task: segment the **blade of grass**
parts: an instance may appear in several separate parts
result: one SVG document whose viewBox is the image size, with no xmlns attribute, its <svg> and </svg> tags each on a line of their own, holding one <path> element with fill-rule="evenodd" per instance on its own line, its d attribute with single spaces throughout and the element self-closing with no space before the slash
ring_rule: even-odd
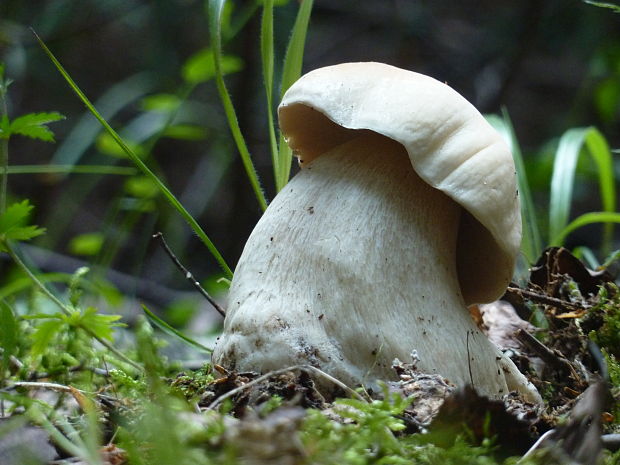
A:
<svg viewBox="0 0 620 465">
<path fill-rule="evenodd" d="M 614 262 L 620 259 L 620 250 L 615 250 L 607 256 L 607 257 L 602 265 L 602 268 L 605 269 L 612 265 Z"/>
<path fill-rule="evenodd" d="M 612 154 L 604 138 L 596 128 L 577 128 L 566 131 L 561 138 L 555 155 L 551 185 L 549 212 L 549 245 L 560 245 L 567 233 L 574 181 L 578 158 L 584 146 L 585 146 L 595 162 L 598 172 L 598 180 L 603 211 L 609 213 L 614 212 L 616 203 Z M 606 225 L 601 248 L 605 254 L 610 250 L 613 231 L 613 224 Z M 561 237 L 561 242 L 556 241 Z"/>
<path fill-rule="evenodd" d="M 585 131 L 583 128 L 567 130 L 561 138 L 555 154 L 551 183 L 549 214 L 549 238 L 551 241 L 549 245 L 558 245 L 551 239 L 558 236 L 568 223 L 576 167 L 578 156 L 582 146 L 585 135 Z"/>
<path fill-rule="evenodd" d="M 215 81 L 224 109 L 228 123 L 230 129 L 239 152 L 247 175 L 260 206 L 263 211 L 267 208 L 267 202 L 264 194 L 261 188 L 257 173 L 254 166 L 248 149 L 241 131 L 233 104 L 229 93 L 225 85 L 222 69 L 221 32 L 221 21 L 223 8 L 226 0 L 208 0 L 209 27 L 211 44 L 213 49 L 214 63 L 216 72 Z"/>
<path fill-rule="evenodd" d="M 307 31 L 313 5 L 313 0 L 303 0 L 299 9 L 286 52 L 283 67 L 280 97 L 282 97 L 286 91 L 301 75 L 303 58 Z M 292 158 L 292 152 L 281 134 L 279 140 L 278 164 L 280 167 L 280 171 L 276 178 L 276 186 L 279 191 L 289 180 Z"/>
<path fill-rule="evenodd" d="M 595 223 L 620 223 L 620 213 L 614 212 L 589 212 L 578 217 L 571 222 L 554 237 L 552 243 L 559 246 L 563 245 L 565 238 L 573 231 L 584 226 Z"/>
<path fill-rule="evenodd" d="M 586 145 L 598 168 L 600 194 L 603 211 L 608 212 L 614 212 L 616 209 L 616 198 L 615 179 L 613 155 L 605 138 L 596 128 L 590 128 L 586 135 L 585 141 Z M 614 223 L 606 223 L 604 229 L 601 247 L 603 256 L 609 254 L 612 249 Z"/>
<path fill-rule="evenodd" d="M 223 258 L 215 246 L 197 222 L 162 182 L 146 165 L 129 147 L 100 114 L 90 101 L 73 80 L 64 68 L 33 29 L 34 35 L 42 48 L 54 65 L 77 96 L 108 133 L 124 151 L 132 162 L 153 182 L 172 206 L 183 218 L 206 246 L 209 251 L 216 260 L 227 276 L 232 277 L 232 271 Z"/>
<path fill-rule="evenodd" d="M 540 255 L 542 251 L 542 242 L 537 219 L 536 209 L 534 204 L 520 147 L 513 128 L 512 123 L 507 111 L 503 109 L 501 118 L 494 115 L 487 115 L 486 117 L 489 122 L 503 137 L 508 144 L 513 156 L 514 161 L 517 174 L 517 180 L 521 206 L 523 239 L 522 238 L 521 250 L 529 264 L 534 263 Z"/>
<path fill-rule="evenodd" d="M 606 2 L 601 2 L 589 0 L 583 0 L 585 1 L 585 3 L 602 8 L 606 8 L 610 9 L 614 12 L 616 13 L 620 13 L 620 5 L 612 3 Z"/>
<path fill-rule="evenodd" d="M 182 341 L 190 346 L 198 349 L 201 351 L 212 354 L 213 350 L 201 344 L 185 335 L 181 332 L 171 326 L 152 312 L 144 305 L 141 306 L 144 312 L 151 321 L 154 324 L 166 333 L 170 335 L 178 338 Z"/>
<path fill-rule="evenodd" d="M 273 19 L 273 0 L 264 0 L 261 27 L 261 52 L 264 86 L 265 85 L 268 126 L 271 153 L 276 187 L 277 191 L 281 190 L 279 174 L 281 172 L 280 161 L 278 154 L 278 147 L 275 128 L 273 110 L 273 86 L 274 64 Z"/>
<path fill-rule="evenodd" d="M 301 75 L 306 36 L 313 5 L 313 0 L 302 0 L 292 31 L 285 55 L 283 67 L 282 80 L 280 94 L 281 98 L 288 89 Z"/>
<path fill-rule="evenodd" d="M 598 269 L 601 266 L 595 254 L 590 247 L 583 246 L 579 246 L 572 250 L 573 255 L 586 264 L 590 268 L 594 270 Z"/>
<path fill-rule="evenodd" d="M 139 73 L 113 85 L 98 98 L 94 105 L 106 120 L 112 120 L 122 109 L 132 105 L 138 100 L 155 89 L 155 81 L 146 73 Z M 95 141 L 100 132 L 100 125 L 98 121 L 92 118 L 90 112 L 86 111 L 78 119 L 74 126 L 63 140 L 59 142 L 58 147 L 51 160 L 50 164 L 65 165 L 77 165 L 88 149 Z"/>
</svg>

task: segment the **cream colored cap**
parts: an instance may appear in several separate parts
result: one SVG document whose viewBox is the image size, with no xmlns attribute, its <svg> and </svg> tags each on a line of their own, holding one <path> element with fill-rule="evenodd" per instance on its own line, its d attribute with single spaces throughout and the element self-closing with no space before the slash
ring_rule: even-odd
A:
<svg viewBox="0 0 620 465">
<path fill-rule="evenodd" d="M 384 64 L 368 62 L 343 64 L 317 69 L 301 77 L 285 94 L 278 111 L 281 130 L 287 142 L 303 165 L 333 147 L 353 138 L 362 130 L 371 130 L 401 143 L 408 152 L 413 168 L 421 178 L 450 197 L 468 212 L 462 216 L 457 245 L 457 269 L 461 288 L 466 304 L 489 302 L 501 297 L 511 279 L 521 240 L 521 219 L 514 163 L 509 149 L 499 134 L 469 102 L 450 87 L 430 77 Z"/>
</svg>

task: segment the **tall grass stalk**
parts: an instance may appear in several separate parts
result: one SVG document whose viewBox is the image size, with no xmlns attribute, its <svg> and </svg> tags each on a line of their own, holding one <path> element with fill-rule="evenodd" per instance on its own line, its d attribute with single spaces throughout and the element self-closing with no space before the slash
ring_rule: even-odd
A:
<svg viewBox="0 0 620 465">
<path fill-rule="evenodd" d="M 280 92 L 280 99 L 291 85 L 301 76 L 306 37 L 314 0 L 302 0 L 291 35 L 289 43 L 285 54 Z M 286 143 L 283 136 L 280 134 L 279 142 L 278 155 L 280 171 L 276 178 L 276 185 L 280 190 L 289 179 L 292 159 L 292 152 Z"/>
<path fill-rule="evenodd" d="M 240 155 L 247 175 L 253 190 L 263 212 L 267 207 L 267 201 L 264 192 L 262 191 L 256 170 L 252 161 L 250 153 L 238 123 L 238 119 L 231 98 L 224 81 L 222 67 L 221 30 L 222 13 L 226 0 L 209 0 L 208 5 L 209 27 L 211 44 L 213 51 L 214 62 L 216 74 L 215 77 L 216 84 L 224 109 L 228 124 Z"/>
<path fill-rule="evenodd" d="M 90 101 L 73 80 L 64 68 L 38 35 L 33 31 L 38 42 L 46 54 L 71 88 L 77 96 L 124 152 L 143 174 L 153 182 L 166 199 L 188 224 L 206 246 L 227 276 L 232 278 L 232 270 L 227 264 L 223 257 L 198 223 L 163 183 L 133 151 L 118 134 L 99 113 Z"/>
<path fill-rule="evenodd" d="M 273 0 L 264 0 L 261 27 L 261 53 L 264 87 L 265 87 L 267 114 L 269 138 L 275 182 L 277 191 L 283 187 L 283 181 L 280 177 L 280 172 L 282 171 L 277 142 L 273 111 L 274 62 Z"/>
</svg>

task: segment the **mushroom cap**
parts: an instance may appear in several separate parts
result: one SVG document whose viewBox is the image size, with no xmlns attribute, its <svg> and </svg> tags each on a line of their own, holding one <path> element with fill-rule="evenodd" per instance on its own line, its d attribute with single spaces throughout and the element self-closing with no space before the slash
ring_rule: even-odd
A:
<svg viewBox="0 0 620 465">
<path fill-rule="evenodd" d="M 428 76 L 379 63 L 348 63 L 317 69 L 301 77 L 285 94 L 278 110 L 281 131 L 302 166 L 331 148 L 357 136 L 360 130 L 371 130 L 401 143 L 407 151 L 413 168 L 425 182 L 449 196 L 464 209 L 459 228 L 456 263 L 461 291 L 466 304 L 489 302 L 500 298 L 511 279 L 521 240 L 521 218 L 514 163 L 510 150 L 500 135 L 468 101 L 450 87 Z"/>
</svg>

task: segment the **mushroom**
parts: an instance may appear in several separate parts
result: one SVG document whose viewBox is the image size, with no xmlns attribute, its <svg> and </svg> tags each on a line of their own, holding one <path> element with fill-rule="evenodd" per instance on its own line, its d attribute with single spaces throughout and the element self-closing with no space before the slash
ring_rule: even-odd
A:
<svg viewBox="0 0 620 465">
<path fill-rule="evenodd" d="M 539 397 L 516 367 L 478 330 L 466 306 L 499 299 L 510 281 L 521 238 L 521 223 L 513 160 L 505 142 L 474 107 L 450 87 L 427 76 L 379 63 L 349 63 L 317 69 L 303 76 L 285 94 L 278 110 L 281 132 L 299 160 L 301 170 L 274 199 L 251 234 L 240 257 L 231 286 L 223 332 L 213 354 L 213 362 L 232 369 L 267 371 L 297 364 L 310 364 L 351 385 L 372 385 L 378 379 L 393 379 L 392 360 L 407 360 L 415 350 L 420 371 L 441 374 L 457 385 L 471 384 L 481 394 L 497 398 L 515 389 L 531 400 Z"/>
</svg>

